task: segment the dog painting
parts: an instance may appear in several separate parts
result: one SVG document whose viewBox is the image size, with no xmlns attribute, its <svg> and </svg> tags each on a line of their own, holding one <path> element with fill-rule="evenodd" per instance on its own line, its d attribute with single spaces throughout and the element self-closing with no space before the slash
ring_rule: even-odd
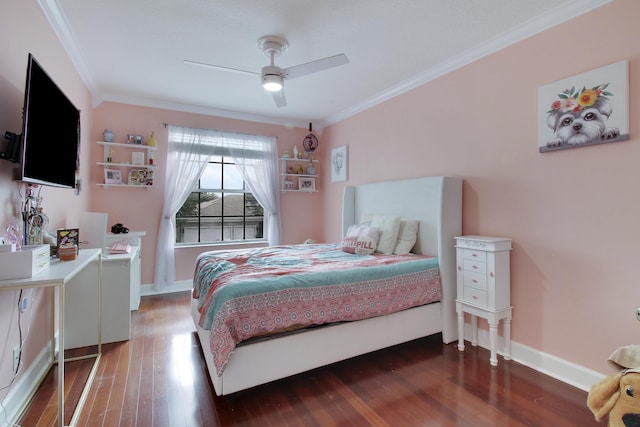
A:
<svg viewBox="0 0 640 427">
<path fill-rule="evenodd" d="M 539 91 L 540 120 L 539 125 L 539 152 L 545 152 L 625 140 L 629 140 L 628 123 L 628 66 L 626 60 L 542 87 Z"/>
</svg>

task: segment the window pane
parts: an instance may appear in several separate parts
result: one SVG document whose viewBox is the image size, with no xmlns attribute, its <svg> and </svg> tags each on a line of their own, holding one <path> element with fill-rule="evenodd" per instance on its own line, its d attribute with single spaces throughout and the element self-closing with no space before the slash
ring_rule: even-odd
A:
<svg viewBox="0 0 640 427">
<path fill-rule="evenodd" d="M 217 163 L 209 163 L 205 169 L 201 177 L 200 182 L 200 188 L 211 189 L 222 189 L 222 165 Z"/>
<path fill-rule="evenodd" d="M 234 164 L 223 164 L 224 184 L 224 189 L 229 190 L 240 190 L 244 189 L 244 182 L 242 177 L 236 165 Z"/>
<path fill-rule="evenodd" d="M 223 200 L 223 214 L 226 218 L 227 216 L 234 217 L 238 216 L 241 217 L 244 215 L 244 194 L 232 194 L 224 197 Z"/>
</svg>

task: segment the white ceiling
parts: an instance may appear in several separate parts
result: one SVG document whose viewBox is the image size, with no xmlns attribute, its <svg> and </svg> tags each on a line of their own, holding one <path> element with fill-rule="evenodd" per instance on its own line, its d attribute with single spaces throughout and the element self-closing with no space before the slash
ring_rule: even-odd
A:
<svg viewBox="0 0 640 427">
<path fill-rule="evenodd" d="M 504 47 L 607 3 L 612 0 L 252 0 L 37 0 L 98 103 L 105 100 L 304 127 L 310 121 L 317 128 L 336 122 Z M 262 88 L 258 77 L 187 65 L 185 59 L 257 72 L 270 61 L 256 46 L 257 39 L 265 35 L 278 35 L 289 40 L 289 49 L 274 62 L 283 68 L 342 53 L 349 58 L 350 64 L 284 82 L 288 106 L 277 109 L 270 94 Z"/>
</svg>

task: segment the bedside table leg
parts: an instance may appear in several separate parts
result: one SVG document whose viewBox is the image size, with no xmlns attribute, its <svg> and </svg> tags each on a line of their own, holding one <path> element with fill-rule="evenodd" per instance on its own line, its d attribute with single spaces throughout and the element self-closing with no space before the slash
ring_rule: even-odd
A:
<svg viewBox="0 0 640 427">
<path fill-rule="evenodd" d="M 503 324 L 503 329 L 505 344 L 505 348 L 504 359 L 506 360 L 510 360 L 511 358 L 511 344 L 510 335 L 511 319 L 512 318 L 508 317 L 504 319 Z"/>
<path fill-rule="evenodd" d="M 472 341 L 471 343 L 474 347 L 478 345 L 478 333 L 477 320 L 477 316 L 473 315 L 471 315 L 471 319 L 472 337 Z"/>
<path fill-rule="evenodd" d="M 491 349 L 490 364 L 493 366 L 497 366 L 498 362 L 497 357 L 496 347 L 497 341 L 497 320 L 493 319 L 489 321 L 490 337 L 490 351 Z"/>
<path fill-rule="evenodd" d="M 458 343 L 458 350 L 460 351 L 464 351 L 465 346 L 464 341 L 464 313 L 462 310 L 458 310 Z"/>
</svg>

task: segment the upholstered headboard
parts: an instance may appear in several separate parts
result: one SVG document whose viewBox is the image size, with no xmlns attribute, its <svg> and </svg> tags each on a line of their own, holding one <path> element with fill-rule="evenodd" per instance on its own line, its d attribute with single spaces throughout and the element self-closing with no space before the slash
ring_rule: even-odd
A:
<svg viewBox="0 0 640 427">
<path fill-rule="evenodd" d="M 435 256 L 439 257 L 440 271 L 443 290 L 443 324 L 447 324 L 443 332 L 443 342 L 451 342 L 457 338 L 455 305 L 456 292 L 455 245 L 454 237 L 462 235 L 462 178 L 456 177 L 434 176 L 421 178 L 371 183 L 345 187 L 343 196 L 342 233 L 343 237 L 350 225 L 359 223 L 364 214 L 374 214 L 397 215 L 406 219 L 415 219 L 420 221 L 417 241 L 412 252 Z"/>
</svg>

